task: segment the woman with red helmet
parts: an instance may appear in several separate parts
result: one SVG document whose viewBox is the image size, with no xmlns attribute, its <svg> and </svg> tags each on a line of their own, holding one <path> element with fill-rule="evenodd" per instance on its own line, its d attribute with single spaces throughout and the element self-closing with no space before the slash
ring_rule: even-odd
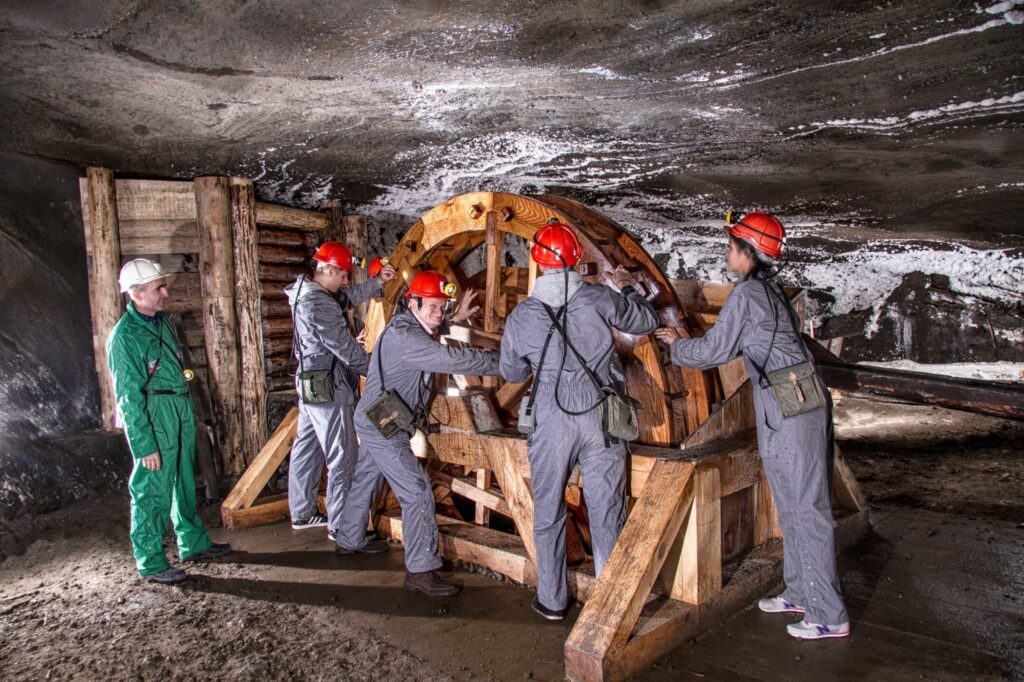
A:
<svg viewBox="0 0 1024 682">
<path fill-rule="evenodd" d="M 837 574 L 831 505 L 832 451 L 831 404 L 827 390 L 817 375 L 809 352 L 802 339 L 799 320 L 781 286 L 772 279 L 785 252 L 785 232 L 780 220 L 766 213 L 754 212 L 725 227 L 730 240 L 726 257 L 727 270 L 740 277 L 711 329 L 701 338 L 683 338 L 671 327 L 656 330 L 657 337 L 670 345 L 673 364 L 708 370 L 742 355 L 752 383 L 759 450 L 775 503 L 783 535 L 785 589 L 780 595 L 759 600 L 759 608 L 764 612 L 803 614 L 803 620 L 787 625 L 787 633 L 799 639 L 821 639 L 848 636 L 850 628 Z"/>
<path fill-rule="evenodd" d="M 441 344 L 437 339 L 457 289 L 436 271 L 422 271 L 410 281 L 404 308 L 397 311 L 378 338 L 370 361 L 364 394 L 355 409 L 355 427 L 360 439 L 359 457 L 337 535 L 337 554 L 342 555 L 368 551 L 374 544 L 367 541 L 365 532 L 367 513 L 382 477 L 386 479 L 401 504 L 406 569 L 404 589 L 435 597 L 452 596 L 462 589 L 435 573 L 441 566 L 432 487 L 411 449 L 410 440 L 419 417 L 423 417 L 429 408 L 434 373 L 481 375 L 498 375 L 498 353 L 491 351 L 464 349 Z M 453 318 L 456 322 L 468 318 L 472 311 L 472 293 L 468 291 Z"/>
</svg>

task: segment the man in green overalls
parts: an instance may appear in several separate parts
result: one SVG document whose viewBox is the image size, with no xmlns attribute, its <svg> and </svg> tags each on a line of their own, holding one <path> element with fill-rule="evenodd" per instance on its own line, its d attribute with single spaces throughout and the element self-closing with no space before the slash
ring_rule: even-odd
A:
<svg viewBox="0 0 1024 682">
<path fill-rule="evenodd" d="M 119 279 L 120 289 L 131 297 L 126 312 L 110 334 L 107 344 L 108 363 L 112 376 L 119 420 L 124 429 L 134 461 L 129 484 L 131 499 L 131 540 L 139 575 L 146 581 L 168 584 L 180 582 L 188 576 L 184 570 L 170 567 L 163 548 L 163 538 L 169 518 L 173 523 L 182 561 L 201 561 L 224 555 L 232 548 L 226 543 L 212 543 L 196 511 L 196 488 L 194 472 L 196 425 L 188 383 L 193 378 L 192 370 L 182 368 L 181 347 L 169 318 L 163 311 L 168 296 L 166 280 L 158 264 L 142 258 L 127 262 L 121 269 Z"/>
</svg>

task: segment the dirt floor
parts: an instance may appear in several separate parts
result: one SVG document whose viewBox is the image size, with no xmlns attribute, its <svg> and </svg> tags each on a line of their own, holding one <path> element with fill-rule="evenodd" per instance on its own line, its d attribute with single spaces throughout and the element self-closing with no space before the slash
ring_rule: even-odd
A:
<svg viewBox="0 0 1024 682">
<path fill-rule="evenodd" d="M 580 609 L 574 608 L 568 623 L 542 623 L 530 610 L 531 591 L 458 570 L 466 592 L 456 599 L 431 601 L 401 591 L 401 549 L 396 544 L 387 555 L 338 560 L 320 529 L 294 532 L 283 524 L 233 533 L 217 527 L 212 535 L 233 542 L 239 551 L 223 562 L 189 568 L 193 576 L 179 587 L 157 587 L 138 583 L 129 557 L 127 503 L 118 498 L 95 501 L 20 522 L 14 529 L 25 552 L 0 563 L 0 679 L 460 679 L 562 679 L 561 647 Z M 1024 679 L 1024 461 L 1020 456 L 1024 425 L 921 407 L 843 400 L 836 411 L 842 446 L 873 504 L 870 535 L 842 554 L 839 566 L 855 634 L 849 639 L 817 644 L 799 643 L 784 635 L 786 619 L 747 609 L 646 672 L 643 679 L 850 679 Z M 217 509 L 205 508 L 202 513 L 214 524 Z"/>
</svg>

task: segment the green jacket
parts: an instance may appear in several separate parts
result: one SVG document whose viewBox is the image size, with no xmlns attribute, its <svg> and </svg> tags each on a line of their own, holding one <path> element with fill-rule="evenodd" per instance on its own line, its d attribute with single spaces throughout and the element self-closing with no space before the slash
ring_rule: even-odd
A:
<svg viewBox="0 0 1024 682">
<path fill-rule="evenodd" d="M 142 391 L 168 391 L 181 395 L 189 395 L 189 387 L 184 377 L 181 356 L 181 346 L 169 317 L 160 311 L 157 315 L 157 324 L 144 320 L 130 301 L 127 310 L 112 331 L 107 342 L 108 365 L 112 375 L 118 415 L 134 458 L 139 459 L 158 451 L 158 447 L 151 414 L 154 398 L 159 402 L 165 395 L 146 394 Z"/>
</svg>

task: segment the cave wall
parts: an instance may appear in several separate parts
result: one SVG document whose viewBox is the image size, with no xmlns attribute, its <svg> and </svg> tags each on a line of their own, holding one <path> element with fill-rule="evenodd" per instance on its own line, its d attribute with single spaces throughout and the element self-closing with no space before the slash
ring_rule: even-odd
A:
<svg viewBox="0 0 1024 682">
<path fill-rule="evenodd" d="M 70 165 L 4 153 L 0 157 L 0 474 L 0 515 L 5 518 L 57 508 L 98 490 L 112 489 L 124 481 L 130 462 L 119 434 L 99 432 L 98 388 L 93 360 L 85 254 L 78 191 L 79 168 Z"/>
</svg>

